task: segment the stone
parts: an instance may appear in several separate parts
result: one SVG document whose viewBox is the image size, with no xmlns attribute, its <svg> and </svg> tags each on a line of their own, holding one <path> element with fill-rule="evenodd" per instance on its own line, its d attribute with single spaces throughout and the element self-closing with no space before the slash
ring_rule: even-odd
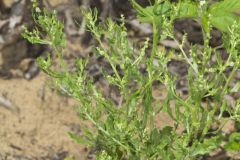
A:
<svg viewBox="0 0 240 160">
<path fill-rule="evenodd" d="M 8 45 L 3 48 L 0 52 L 2 64 L 2 69 L 4 69 L 6 71 L 12 68 L 16 68 L 23 58 L 25 58 L 27 54 L 27 46 L 26 41 L 22 40 L 20 41 L 18 41 L 13 44 Z"/>
<path fill-rule="evenodd" d="M 17 2 L 19 0 L 3 0 L 3 5 L 4 3 L 5 7 L 10 8 L 12 7 L 13 3 Z"/>
<path fill-rule="evenodd" d="M 69 2 L 69 0 L 52 0 L 47 2 L 51 3 L 49 4 L 54 7 L 57 6 L 61 4 L 65 4 Z"/>
</svg>

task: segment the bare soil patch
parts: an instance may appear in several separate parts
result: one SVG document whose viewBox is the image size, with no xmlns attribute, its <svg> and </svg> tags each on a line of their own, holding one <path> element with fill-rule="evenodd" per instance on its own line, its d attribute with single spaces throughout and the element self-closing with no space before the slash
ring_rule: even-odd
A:
<svg viewBox="0 0 240 160">
<path fill-rule="evenodd" d="M 13 107 L 9 109 L 3 104 L 0 105 L 0 156 L 0 160 L 7 160 L 20 159 L 25 160 L 29 159 L 33 160 L 44 159 L 44 160 L 51 159 L 57 160 L 63 159 L 68 156 L 72 156 L 79 160 L 85 159 L 86 153 L 84 148 L 70 139 L 67 135 L 68 132 L 72 131 L 79 134 L 81 131 L 78 117 L 72 106 L 77 103 L 72 100 L 58 95 L 47 86 L 45 85 L 47 80 L 45 74 L 41 74 L 31 81 L 27 81 L 23 79 L 16 79 L 6 80 L 0 79 L 0 95 L 7 100 L 12 103 Z"/>
</svg>

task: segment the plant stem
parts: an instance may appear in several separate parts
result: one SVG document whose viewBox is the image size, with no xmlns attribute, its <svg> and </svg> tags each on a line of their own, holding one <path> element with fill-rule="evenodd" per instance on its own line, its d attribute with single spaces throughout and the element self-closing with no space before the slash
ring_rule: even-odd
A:
<svg viewBox="0 0 240 160">
<path fill-rule="evenodd" d="M 89 111 L 86 111 L 85 114 L 86 116 L 97 128 L 99 130 L 109 137 L 110 138 L 116 143 L 124 148 L 124 149 L 129 150 L 129 146 L 128 148 L 127 146 L 123 144 L 119 141 L 116 139 L 104 129 L 89 115 L 91 114 L 86 113 Z M 133 149 L 131 148 L 130 148 L 131 150 Z"/>
<path fill-rule="evenodd" d="M 197 68 L 194 67 L 189 58 L 188 58 L 186 53 L 183 48 L 183 45 L 179 44 L 178 39 L 177 41 L 175 37 L 172 37 L 177 44 L 185 59 L 190 66 L 194 71 L 197 75 L 198 73 L 198 72 Z"/>
</svg>

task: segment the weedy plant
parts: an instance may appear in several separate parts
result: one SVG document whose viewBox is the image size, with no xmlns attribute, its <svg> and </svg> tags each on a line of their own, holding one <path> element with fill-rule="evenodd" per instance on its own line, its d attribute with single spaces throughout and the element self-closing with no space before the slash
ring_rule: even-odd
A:
<svg viewBox="0 0 240 160">
<path fill-rule="evenodd" d="M 205 1 L 196 1 L 184 0 L 176 2 L 157 0 L 150 6 L 144 8 L 134 0 L 130 0 L 138 15 L 141 22 L 150 23 L 153 29 L 152 41 L 147 38 L 141 49 L 134 46 L 129 39 L 123 16 L 120 25 L 109 19 L 104 23 L 99 23 L 96 10 L 82 11 L 87 21 L 87 27 L 99 44 L 95 51 L 100 56 L 104 57 L 114 71 L 112 75 L 103 70 L 102 74 L 109 84 L 117 87 L 122 99 L 121 103 L 117 104 L 103 94 L 99 88 L 94 84 L 93 80 L 86 70 L 88 60 L 80 58 L 76 60 L 77 72 L 69 71 L 63 57 L 65 42 L 65 37 L 63 31 L 64 25 L 57 19 L 56 12 L 41 11 L 34 2 L 33 8 L 33 16 L 38 27 L 31 32 L 27 30 L 23 33 L 24 37 L 34 44 L 46 44 L 53 48 L 61 67 L 61 71 L 52 70 L 52 61 L 50 56 L 46 59 L 39 57 L 37 61 L 42 70 L 53 78 L 56 84 L 63 92 L 79 101 L 80 105 L 78 111 L 80 117 L 91 122 L 95 128 L 84 128 L 84 136 L 80 137 L 72 133 L 68 134 L 75 140 L 96 149 L 97 160 L 116 160 L 120 159 L 139 160 L 151 160 L 155 159 L 170 160 L 181 160 L 196 159 L 213 151 L 223 145 L 223 141 L 227 137 L 220 131 L 227 120 L 240 121 L 240 99 L 238 99 L 234 106 L 230 106 L 225 96 L 234 92 L 239 92 L 240 85 L 238 81 L 235 86 L 230 85 L 236 72 L 239 71 L 240 59 L 240 19 L 236 12 L 240 10 L 240 0 L 228 0 L 212 3 Z M 193 44 L 189 50 L 184 49 L 187 34 L 180 41 L 175 37 L 173 23 L 176 19 L 191 18 L 201 24 L 204 41 L 203 49 Z M 173 59 L 188 64 L 188 96 L 184 98 L 176 89 L 176 76 L 169 71 L 168 65 Z M 214 27 L 221 31 L 223 35 L 223 43 L 221 47 L 227 51 L 228 55 L 227 61 L 223 59 L 218 48 L 210 47 L 211 32 Z M 154 82 L 158 82 L 165 86 L 167 95 L 161 103 L 154 103 L 153 92 Z M 174 40 L 178 45 L 180 53 L 168 52 L 158 47 L 159 42 L 167 38 Z M 163 111 L 174 121 L 173 127 L 164 123 L 162 128 L 157 128 L 155 122 Z M 239 150 L 240 146 L 239 133 L 234 133 L 225 146 L 226 149 Z M 140 64 L 146 64 L 146 74 L 140 71 Z M 217 129 L 211 130 L 211 125 L 221 122 Z M 216 62 L 211 60 L 216 56 Z M 228 113 L 227 118 L 222 115 Z M 149 49 L 151 54 L 146 54 Z"/>
</svg>

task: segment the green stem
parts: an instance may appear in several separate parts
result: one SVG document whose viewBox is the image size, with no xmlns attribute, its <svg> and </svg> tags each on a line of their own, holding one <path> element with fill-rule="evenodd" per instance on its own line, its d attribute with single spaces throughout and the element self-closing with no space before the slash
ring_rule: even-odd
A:
<svg viewBox="0 0 240 160">
<path fill-rule="evenodd" d="M 154 56 L 155 56 L 157 52 L 158 44 L 160 37 L 160 27 L 157 22 L 157 21 L 153 16 L 152 18 L 153 36 L 153 44 L 150 57 L 150 62 L 149 75 L 149 79 L 148 84 L 149 82 L 149 87 L 146 88 L 148 88 L 147 91 L 150 95 L 148 95 L 149 97 L 147 98 L 145 103 L 146 103 L 144 107 L 145 107 L 145 111 L 148 113 L 144 113 L 144 116 L 147 121 L 147 117 L 149 116 L 150 124 L 150 129 L 152 130 L 154 127 L 154 113 L 152 104 L 153 96 L 152 98 L 152 93 L 153 73 L 153 64 Z"/>
<path fill-rule="evenodd" d="M 185 59 L 190 66 L 194 71 L 197 75 L 198 73 L 198 72 L 197 68 L 195 68 L 189 58 L 188 58 L 186 53 L 183 48 L 183 45 L 182 45 L 178 42 L 179 41 L 175 39 L 177 38 L 173 37 L 170 38 L 174 38 L 173 39 L 177 44 Z"/>
<path fill-rule="evenodd" d="M 110 138 L 117 144 L 123 147 L 124 149 L 129 150 L 129 149 L 133 150 L 133 149 L 128 147 L 120 142 L 120 141 L 116 139 L 108 132 L 99 125 L 98 124 L 87 112 L 86 110 L 85 114 L 88 119 L 97 127 L 97 129 L 104 133 L 104 134 Z"/>
<path fill-rule="evenodd" d="M 59 48 L 56 47 L 58 46 L 52 46 L 56 54 L 60 61 L 60 65 L 62 69 L 63 68 L 65 72 L 69 72 L 67 70 L 67 66 L 64 60 L 63 56 L 62 51 L 61 52 Z"/>
<path fill-rule="evenodd" d="M 239 65 L 237 65 L 235 66 L 234 67 L 229 76 L 227 80 L 225 85 L 224 86 L 223 90 L 221 94 L 222 99 L 225 94 L 227 90 L 229 84 L 233 78 L 237 70 Z"/>
<path fill-rule="evenodd" d="M 112 70 L 113 68 L 114 73 L 116 76 L 119 82 L 122 82 L 122 80 L 116 68 L 116 67 L 112 62 L 109 56 L 110 55 L 105 54 L 109 52 L 105 49 L 105 47 L 102 42 L 98 37 L 97 40 L 99 43 L 101 47 L 104 51 L 105 52 L 104 56 L 108 61 L 111 66 Z M 124 87 L 122 86 L 124 85 L 120 84 L 121 87 Z"/>
<path fill-rule="evenodd" d="M 158 44 L 160 36 L 159 30 L 160 31 L 159 29 L 160 25 L 159 27 L 155 21 L 156 21 L 153 17 L 153 23 L 152 21 L 153 27 L 153 44 L 150 57 L 152 63 L 152 61 L 157 51 Z"/>
<path fill-rule="evenodd" d="M 214 116 L 219 107 L 220 103 L 219 105 L 219 102 L 216 101 L 213 109 L 209 114 L 208 117 L 210 117 L 210 118 L 207 122 L 203 130 L 201 137 L 202 140 L 208 131 L 211 125 L 214 118 Z M 228 86 L 235 74 L 238 68 L 239 64 L 235 66 L 231 72 L 228 79 L 227 80 L 226 84 L 225 84 L 222 92 L 220 98 L 221 96 L 221 100 L 223 98 L 226 93 Z"/>
</svg>

